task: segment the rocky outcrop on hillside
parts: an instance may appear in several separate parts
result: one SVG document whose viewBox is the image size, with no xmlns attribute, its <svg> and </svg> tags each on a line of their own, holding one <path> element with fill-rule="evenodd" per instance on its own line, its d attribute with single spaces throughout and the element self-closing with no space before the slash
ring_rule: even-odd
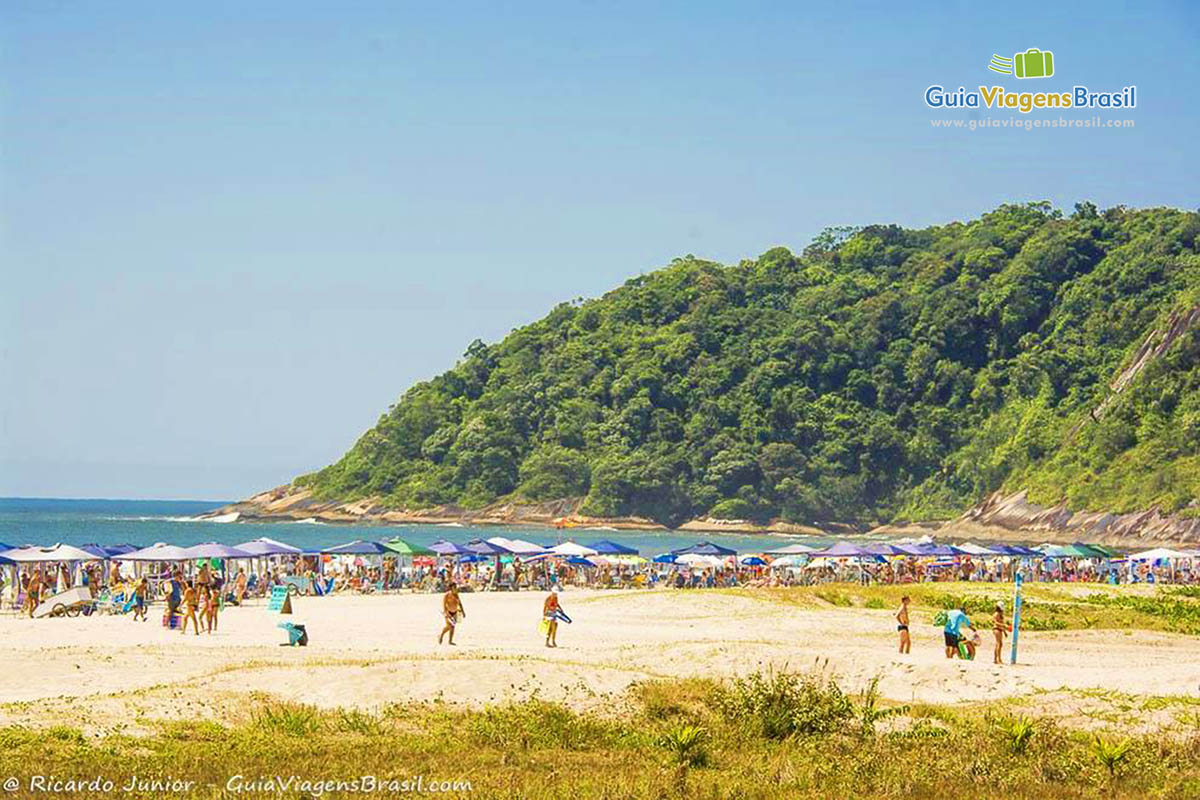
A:
<svg viewBox="0 0 1200 800">
<path fill-rule="evenodd" d="M 1200 543 L 1200 519 L 1177 514 L 1165 515 L 1158 509 L 1117 514 L 1108 512 L 1070 511 L 1064 504 L 1048 507 L 1030 502 L 1024 490 L 1007 495 L 997 491 L 962 516 L 941 529 L 940 534 L 985 537 L 995 539 L 1039 540 L 1060 543 L 1081 541 L 1111 544 L 1126 547 L 1154 546 L 1166 543 L 1179 544 Z"/>
</svg>

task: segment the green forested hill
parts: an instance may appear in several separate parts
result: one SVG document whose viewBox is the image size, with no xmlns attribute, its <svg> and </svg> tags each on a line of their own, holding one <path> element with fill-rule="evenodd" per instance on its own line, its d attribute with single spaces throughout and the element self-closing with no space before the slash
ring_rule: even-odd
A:
<svg viewBox="0 0 1200 800">
<path fill-rule="evenodd" d="M 591 301 L 565 304 L 493 345 L 475 341 L 452 370 L 411 388 L 339 462 L 296 481 L 328 500 L 376 497 L 389 506 L 415 508 L 447 503 L 476 507 L 504 497 L 538 500 L 586 495 L 584 512 L 604 516 L 636 514 L 671 523 L 695 516 L 861 522 L 952 516 L 995 488 L 1030 488 L 1033 500 L 1095 509 L 1186 508 L 1200 493 L 1200 331 L 1177 322 L 1200 302 L 1200 214 L 1164 209 L 1099 211 L 1085 202 L 1068 217 L 1040 203 L 1003 206 L 977 220 L 917 230 L 882 225 L 826 232 L 799 256 L 779 247 L 731 267 L 688 256 Z M 1145 339 L 1173 322 L 1184 331 L 1097 414 L 1114 378 L 1133 362 Z"/>
</svg>

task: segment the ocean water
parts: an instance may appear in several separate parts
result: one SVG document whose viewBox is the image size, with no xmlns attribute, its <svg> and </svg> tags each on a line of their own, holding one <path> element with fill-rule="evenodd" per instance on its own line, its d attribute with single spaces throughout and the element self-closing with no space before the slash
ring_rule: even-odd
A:
<svg viewBox="0 0 1200 800">
<path fill-rule="evenodd" d="M 655 555 L 705 539 L 749 554 L 796 541 L 817 546 L 834 540 L 808 536 L 626 531 L 580 528 L 565 530 L 528 526 L 462 526 L 425 524 L 403 525 L 351 525 L 296 522 L 224 523 L 197 520 L 195 516 L 225 505 L 226 501 L 91 500 L 0 498 L 0 542 L 11 546 L 67 544 L 132 544 L 145 547 L 160 541 L 185 546 L 206 542 L 217 542 L 232 545 L 265 536 L 306 549 L 324 547 L 361 539 L 381 539 L 399 536 L 422 546 L 441 538 L 462 543 L 477 537 L 505 536 L 550 545 L 569 538 L 584 544 L 604 538 L 637 548 L 644 555 Z"/>
</svg>

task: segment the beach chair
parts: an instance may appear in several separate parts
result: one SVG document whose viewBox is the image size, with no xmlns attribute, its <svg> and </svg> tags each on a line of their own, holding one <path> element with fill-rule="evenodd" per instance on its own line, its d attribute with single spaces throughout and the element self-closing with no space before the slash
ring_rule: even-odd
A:
<svg viewBox="0 0 1200 800">
<path fill-rule="evenodd" d="M 308 642 L 308 636 L 304 625 L 285 621 L 277 624 L 277 627 L 287 631 L 289 639 L 288 642 L 280 643 L 280 646 L 307 646 Z"/>
</svg>

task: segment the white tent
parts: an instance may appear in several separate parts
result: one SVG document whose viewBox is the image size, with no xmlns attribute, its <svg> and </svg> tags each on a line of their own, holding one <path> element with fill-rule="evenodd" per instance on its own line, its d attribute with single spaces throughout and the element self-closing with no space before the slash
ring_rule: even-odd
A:
<svg viewBox="0 0 1200 800">
<path fill-rule="evenodd" d="M 101 560 L 96 556 L 72 545 L 57 544 L 51 547 L 39 547 L 33 546 L 18 548 L 6 551 L 0 554 L 13 561 L 21 563 L 91 561 Z"/>
<path fill-rule="evenodd" d="M 983 556 L 998 555 L 987 547 L 968 542 L 963 544 L 954 546 L 959 550 L 970 555 Z"/>
<path fill-rule="evenodd" d="M 487 540 L 489 543 L 497 545 L 506 549 L 512 553 L 521 556 L 537 555 L 546 552 L 546 548 L 528 541 L 517 539 L 510 539 L 503 537 L 492 537 Z"/>
<path fill-rule="evenodd" d="M 185 548 L 160 542 L 148 547 L 119 556 L 114 560 L 127 561 L 137 561 L 160 562 L 183 561 L 189 560 L 189 556 Z"/>
<path fill-rule="evenodd" d="M 718 556 L 689 553 L 677 556 L 676 563 L 691 566 L 705 566 L 718 567 L 724 565 L 724 559 Z"/>
<path fill-rule="evenodd" d="M 584 546 L 572 541 L 567 541 L 550 548 L 549 552 L 557 555 L 570 557 L 573 556 L 585 557 L 599 555 L 597 550 Z"/>
<path fill-rule="evenodd" d="M 797 543 L 778 548 L 765 551 L 766 555 L 777 555 L 781 556 L 798 555 L 802 555 L 814 552 L 820 548 Z"/>
<path fill-rule="evenodd" d="M 1190 557 L 1188 553 L 1182 551 L 1165 548 L 1157 548 L 1127 556 L 1131 560 L 1152 560 L 1169 559 L 1186 558 Z"/>
</svg>

